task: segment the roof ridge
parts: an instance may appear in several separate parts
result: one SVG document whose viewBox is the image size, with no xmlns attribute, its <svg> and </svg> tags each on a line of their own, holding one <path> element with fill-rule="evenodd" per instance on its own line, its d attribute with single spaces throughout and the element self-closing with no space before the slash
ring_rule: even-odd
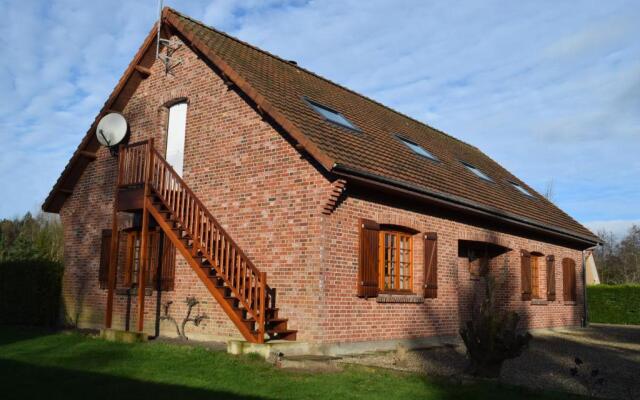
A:
<svg viewBox="0 0 640 400">
<path fill-rule="evenodd" d="M 440 134 L 480 151 L 484 154 L 479 148 L 447 133 L 424 122 L 418 120 L 371 98 L 313 72 L 297 64 L 293 64 L 287 60 L 270 52 L 260 48 L 229 34 L 206 24 L 203 22 L 180 12 L 168 6 L 165 9 L 181 17 L 189 20 L 204 27 L 252 49 L 262 53 L 287 65 L 327 82 L 362 98 L 386 109 L 400 116 L 408 119 L 418 124 L 428 128 Z"/>
</svg>

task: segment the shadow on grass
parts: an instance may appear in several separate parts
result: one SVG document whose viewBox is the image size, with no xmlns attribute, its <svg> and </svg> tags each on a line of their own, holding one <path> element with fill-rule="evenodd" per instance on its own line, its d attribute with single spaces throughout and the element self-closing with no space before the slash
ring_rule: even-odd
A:
<svg viewBox="0 0 640 400">
<path fill-rule="evenodd" d="M 55 330 L 38 327 L 18 326 L 0 325 L 0 346 L 33 339 L 40 337 L 59 333 Z"/>
<path fill-rule="evenodd" d="M 220 391 L 200 389 L 183 386 L 142 381 L 110 375 L 71 370 L 61 368 L 38 366 L 20 362 L 0 359 L 0 386 L 3 392 L 2 399 L 27 399 L 62 398 L 71 400 L 88 398 L 97 399 L 143 399 L 147 398 L 176 400 L 181 399 L 247 399 L 252 400 L 267 399 L 263 397 L 255 397 Z"/>
</svg>

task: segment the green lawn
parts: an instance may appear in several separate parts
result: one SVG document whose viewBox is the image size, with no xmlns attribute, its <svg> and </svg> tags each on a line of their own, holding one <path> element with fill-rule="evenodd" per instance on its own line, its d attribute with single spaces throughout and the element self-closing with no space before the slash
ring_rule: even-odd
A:
<svg viewBox="0 0 640 400">
<path fill-rule="evenodd" d="M 587 287 L 589 318 L 590 322 L 603 323 L 640 325 L 640 285 L 598 285 Z"/>
<path fill-rule="evenodd" d="M 534 393 L 523 389 L 486 383 L 465 385 L 456 385 L 442 381 L 428 380 L 418 375 L 357 367 L 351 367 L 342 372 L 313 374 L 278 370 L 256 357 L 237 357 L 200 348 L 153 343 L 143 344 L 129 344 L 113 343 L 77 334 L 55 334 L 29 329 L 0 327 L 0 385 L 3 399 L 58 399 L 123 399 L 128 398 L 147 399 L 281 399 L 382 399 L 386 400 L 399 399 L 566 399 L 567 395 Z"/>
</svg>

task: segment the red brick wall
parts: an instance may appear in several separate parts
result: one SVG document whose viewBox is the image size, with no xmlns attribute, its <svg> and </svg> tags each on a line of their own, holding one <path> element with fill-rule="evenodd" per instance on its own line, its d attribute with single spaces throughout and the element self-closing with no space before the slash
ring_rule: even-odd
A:
<svg viewBox="0 0 640 400">
<path fill-rule="evenodd" d="M 165 147 L 167 104 L 184 97 L 188 102 L 184 168 L 184 179 L 260 270 L 267 271 L 269 285 L 277 289 L 277 300 L 282 316 L 290 319 L 290 328 L 299 330 L 298 340 L 320 342 L 375 340 L 456 334 L 460 322 L 468 318 L 472 295 L 480 283 L 469 279 L 465 263 L 457 257 L 457 239 L 462 238 L 497 240 L 514 250 L 493 263 L 508 266 L 508 288 L 501 293 L 506 304 L 524 314 L 530 327 L 578 325 L 582 307 L 563 305 L 560 258 L 571 257 L 581 266 L 580 252 L 515 236 L 487 231 L 424 212 L 411 211 L 348 195 L 331 215 L 321 214 L 332 192 L 331 183 L 286 140 L 284 135 L 260 117 L 235 90 L 230 90 L 204 62 L 184 46 L 175 54 L 183 60 L 168 76 L 158 61 L 152 68 L 152 74 L 140 85 L 124 110 L 131 129 L 131 143 L 153 137 L 159 150 Z M 421 232 L 436 231 L 439 236 L 439 297 L 420 304 L 383 304 L 355 297 L 357 269 L 358 221 L 360 217 L 408 226 Z M 110 228 L 115 176 L 116 160 L 102 147 L 96 161 L 89 165 L 60 213 L 65 229 L 65 250 L 64 303 L 67 317 L 83 326 L 102 327 L 107 292 L 98 288 L 99 243 L 101 230 Z M 208 316 L 198 328 L 190 326 L 188 332 L 193 337 L 209 338 L 238 337 L 237 331 L 187 264 L 177 256 L 175 291 L 162 294 L 162 302 L 173 300 L 172 315 L 180 320 L 186 311 L 184 298 L 194 296 L 201 301 L 197 311 Z M 557 302 L 544 306 L 532 306 L 519 300 L 519 252 L 521 248 L 557 256 Z M 421 296 L 423 279 L 421 240 L 414 240 L 414 291 Z M 114 327 L 123 329 L 128 309 L 126 296 L 115 296 Z M 154 292 L 145 305 L 146 331 L 153 332 L 157 300 Z M 134 297 L 130 304 L 131 328 L 136 324 L 136 302 Z M 174 327 L 163 321 L 162 333 L 173 334 Z M 542 291 L 544 287 L 546 269 L 542 268 Z M 578 299 L 581 304 L 581 286 L 578 282 Z"/>
<path fill-rule="evenodd" d="M 142 82 L 124 110 L 131 132 L 130 143 L 154 137 L 157 148 L 164 149 L 166 140 L 167 104 L 184 97 L 189 101 L 183 178 L 260 270 L 268 272 L 268 284 L 276 289 L 281 315 L 290 318 L 290 327 L 301 329 L 299 340 L 318 340 L 320 262 L 319 211 L 330 191 L 330 183 L 286 141 L 280 133 L 249 106 L 236 91 L 232 90 L 195 54 L 184 46 L 174 55 L 183 61 L 167 76 L 163 65 L 156 61 L 151 76 Z M 98 289 L 99 237 L 101 229 L 110 229 L 116 162 L 105 149 L 100 149 L 97 160 L 89 165 L 61 212 L 65 233 L 66 271 L 64 281 L 64 294 L 67 313 L 72 320 L 78 317 L 83 325 L 99 326 L 103 323 L 106 291 Z M 180 320 L 187 310 L 183 300 L 188 296 L 194 296 L 202 302 L 198 310 L 208 316 L 199 328 L 190 327 L 192 334 L 223 337 L 240 335 L 184 260 L 177 256 L 175 292 L 163 293 L 162 302 L 172 300 L 173 315 Z M 124 327 L 127 304 L 127 296 L 116 296 L 114 312 L 114 327 Z M 153 331 L 156 308 L 155 291 L 145 304 L 146 330 Z M 136 299 L 132 298 L 130 327 L 134 328 L 136 319 Z M 174 328 L 164 321 L 161 326 L 169 334 Z"/>
<path fill-rule="evenodd" d="M 581 252 L 560 246 L 484 229 L 441 216 L 439 212 L 389 206 L 386 202 L 369 200 L 371 196 L 356 194 L 347 196 L 334 213 L 325 218 L 323 261 L 325 267 L 324 288 L 327 318 L 323 322 L 323 342 L 333 342 L 378 340 L 419 337 L 437 335 L 457 335 L 460 325 L 470 318 L 472 307 L 484 296 L 484 280 L 471 280 L 467 259 L 458 257 L 458 239 L 493 242 L 512 250 L 491 260 L 490 270 L 503 284 L 498 292 L 499 303 L 509 309 L 517 311 L 523 318 L 522 327 L 539 328 L 579 325 L 582 317 L 582 281 L 578 282 L 578 301 L 574 306 L 562 302 L 562 282 L 561 259 L 567 257 L 575 259 L 580 278 Z M 358 222 L 360 218 L 375 220 L 379 223 L 400 225 L 422 232 L 438 232 L 438 298 L 426 300 L 421 304 L 393 303 L 379 303 L 374 299 L 364 299 L 356 297 L 358 261 Z M 520 280 L 520 249 L 556 255 L 556 301 L 543 305 L 534 305 L 530 302 L 521 301 Z M 423 297 L 424 272 L 422 235 L 415 234 L 414 239 L 414 293 Z M 546 293 L 546 267 L 542 266 L 540 279 L 541 293 Z M 351 192 L 347 183 L 347 193 Z"/>
</svg>

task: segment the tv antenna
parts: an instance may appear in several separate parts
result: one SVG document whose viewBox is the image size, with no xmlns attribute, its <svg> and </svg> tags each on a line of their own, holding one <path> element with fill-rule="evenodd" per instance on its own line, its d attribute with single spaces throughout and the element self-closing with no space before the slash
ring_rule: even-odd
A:
<svg viewBox="0 0 640 400">
<path fill-rule="evenodd" d="M 183 44 L 177 40 L 172 40 L 161 38 L 162 21 L 163 0 L 159 0 L 158 3 L 159 7 L 158 8 L 159 12 L 157 26 L 156 54 L 156 58 L 162 61 L 165 66 L 165 73 L 169 74 L 173 68 L 182 63 L 182 59 L 173 55 Z M 162 46 L 165 50 L 164 55 L 162 52 Z"/>
</svg>

